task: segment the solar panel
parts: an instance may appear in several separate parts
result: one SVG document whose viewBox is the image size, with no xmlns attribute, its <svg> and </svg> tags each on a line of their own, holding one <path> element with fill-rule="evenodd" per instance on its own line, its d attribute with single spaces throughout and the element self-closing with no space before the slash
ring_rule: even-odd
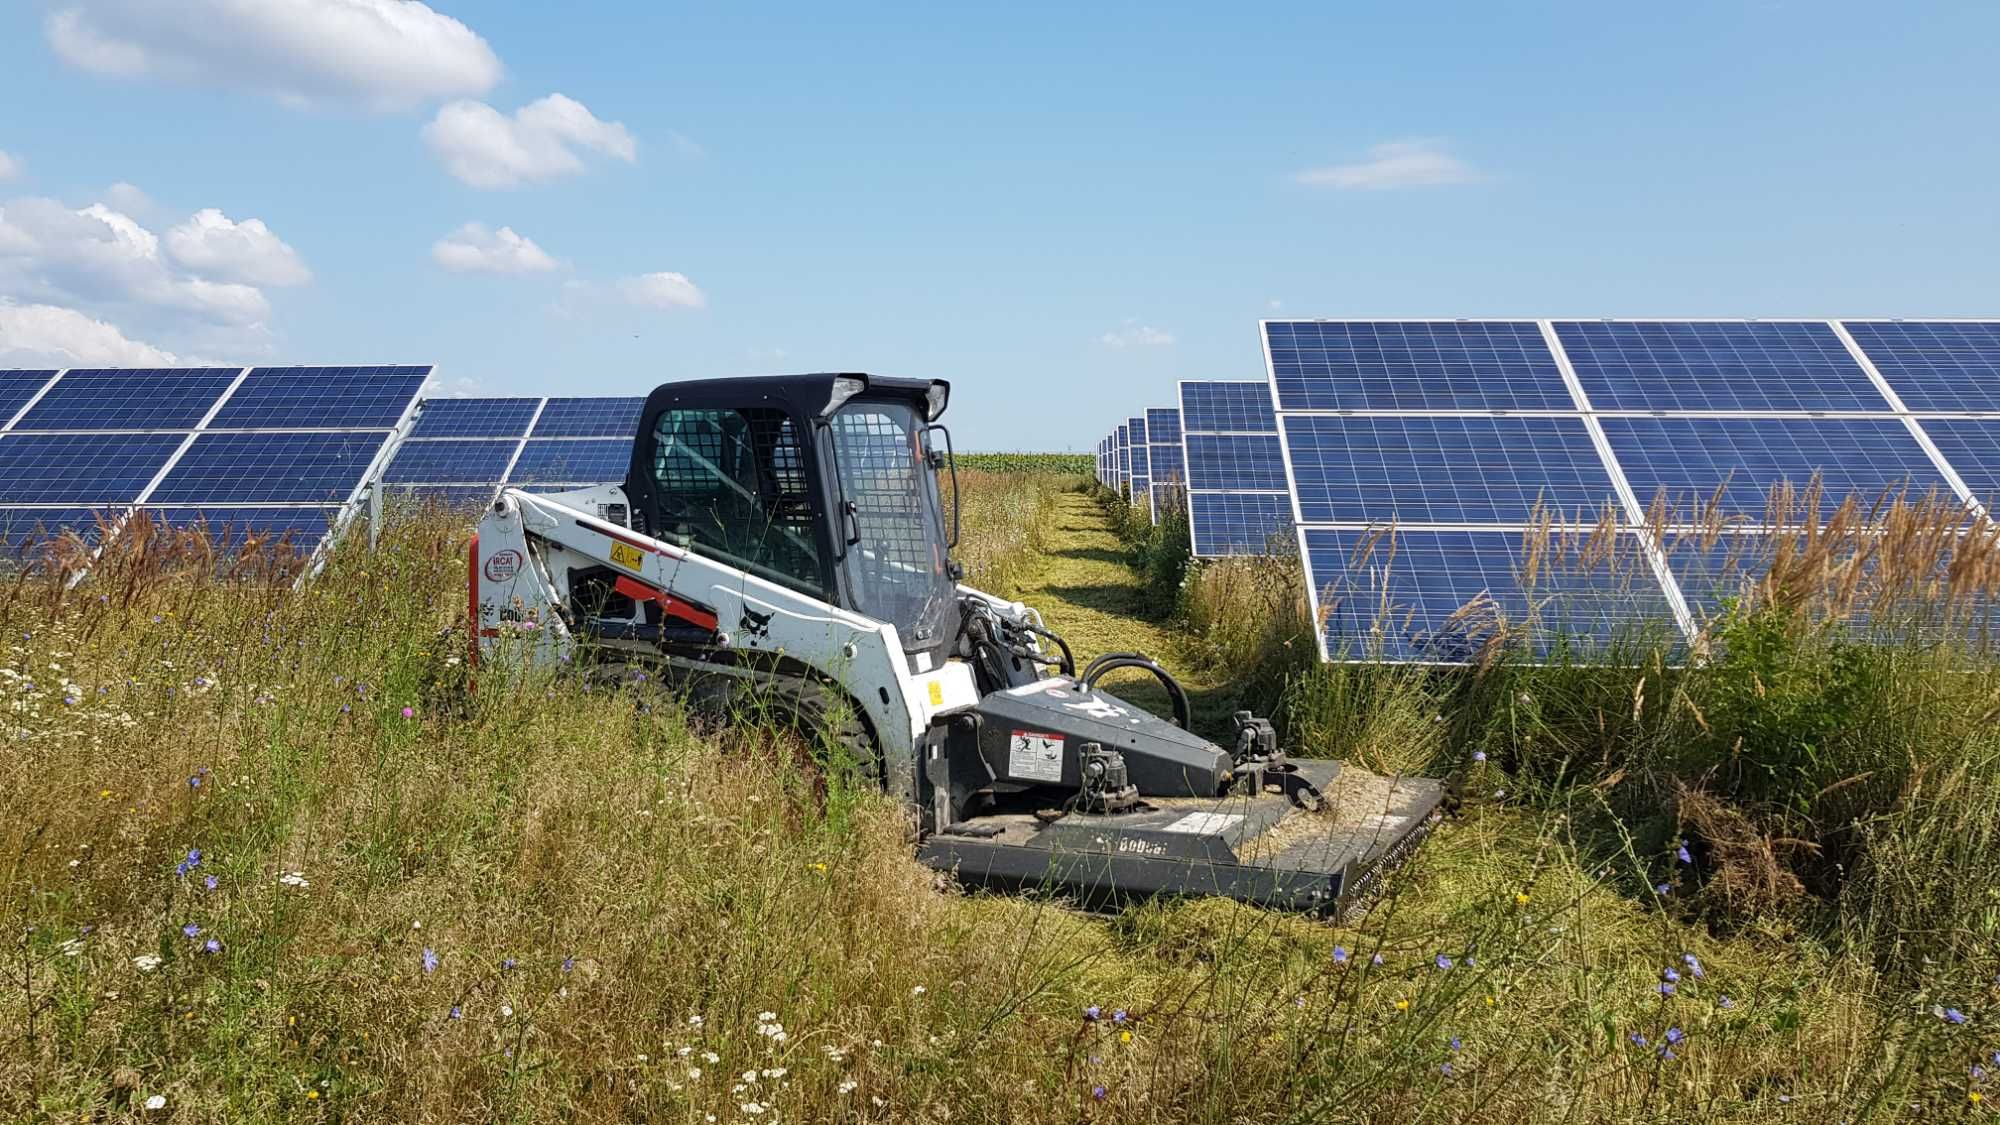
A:
<svg viewBox="0 0 2000 1125">
<path fill-rule="evenodd" d="M 1927 419 L 1921 422 L 1922 429 L 1967 486 L 1974 501 L 1984 506 L 1989 513 L 1996 513 L 1996 502 L 2000 502 L 2000 419 Z"/>
<path fill-rule="evenodd" d="M 205 433 L 197 439 L 147 499 L 150 504 L 295 503 L 345 503 L 358 488 L 383 442 L 378 434 L 359 432 L 315 433 L 259 432 L 255 433 Z"/>
<path fill-rule="evenodd" d="M 1191 489 L 1237 491 L 1289 491 L 1281 448 L 1277 434 L 1267 435 L 1231 435 L 1189 434 L 1184 437 L 1187 483 Z"/>
<path fill-rule="evenodd" d="M 57 371 L 52 370 L 0 370 L 0 428 L 5 428 L 12 418 Z"/>
<path fill-rule="evenodd" d="M 426 400 L 411 436 L 415 438 L 456 437 L 524 437 L 541 402 L 540 398 L 465 398 Z"/>
<path fill-rule="evenodd" d="M 1152 445 L 1178 444 L 1181 434 L 1181 424 L 1179 410 L 1175 408 L 1149 408 L 1145 415 L 1145 423 L 1147 430 L 1147 439 Z"/>
<path fill-rule="evenodd" d="M 493 482 L 497 486 L 520 444 L 517 440 L 494 439 L 490 440 L 408 440 L 403 443 L 382 476 L 385 483 L 450 484 Z"/>
<path fill-rule="evenodd" d="M 1153 444 L 1149 446 L 1148 463 L 1151 479 L 1157 484 L 1186 484 L 1186 474 L 1183 451 L 1177 442 L 1171 445 Z"/>
<path fill-rule="evenodd" d="M 1704 523 L 1712 497 L 1715 515 L 1761 521 L 1767 517 L 1769 487 L 1783 481 L 1802 493 L 1818 470 L 1824 485 L 1816 517 L 1822 519 L 1850 495 L 1867 507 L 1891 493 L 1905 492 L 1914 500 L 1933 489 L 1950 497 L 1950 486 L 1903 423 L 1895 419 L 1710 418 L 1605 417 L 1601 425 L 1642 506 L 1664 497 L 1670 521 Z"/>
<path fill-rule="evenodd" d="M 549 398 L 531 436 L 539 438 L 558 437 L 604 437 L 635 438 L 645 400 L 641 397 L 596 397 L 592 398 Z"/>
<path fill-rule="evenodd" d="M 1478 661 L 1490 643 L 1510 644 L 1524 625 L 1532 637 L 1531 655 L 1546 660 L 1560 650 L 1595 652 L 1631 633 L 1636 638 L 1649 630 L 1679 636 L 1672 614 L 1635 536 L 1534 539 L 1517 530 L 1344 530 L 1307 528 L 1304 541 L 1325 655 L 1332 659 L 1464 662 Z"/>
<path fill-rule="evenodd" d="M 183 442 L 183 434 L 27 434 L 16 432 L 0 436 L 0 504 L 100 505 L 133 502 Z"/>
<path fill-rule="evenodd" d="M 1187 496 L 1193 552 L 1198 557 L 1265 554 L 1274 548 L 1287 549 L 1292 547 L 1292 507 L 1289 495 L 1282 493 L 1227 493 L 1190 491 Z"/>
<path fill-rule="evenodd" d="M 15 425 L 14 430 L 187 430 L 196 426 L 240 373 L 240 369 L 194 368 L 186 369 L 69 369 Z"/>
<path fill-rule="evenodd" d="M 1889 411 L 1890 405 L 1829 325 L 1823 322 L 1716 321 L 1712 322 L 1555 321 L 1554 329 L 1592 407 L 1600 411 Z"/>
<path fill-rule="evenodd" d="M 85 542 L 93 545 L 98 542 L 104 529 L 116 522 L 120 513 L 113 509 L 84 507 L 54 508 L 0 507 L 0 554 L 17 558 L 29 549 L 59 538 L 66 533 L 73 532 Z"/>
<path fill-rule="evenodd" d="M 1525 523 L 1541 514 L 1594 521 L 1617 497 L 1611 480 L 1581 419 L 1537 416 L 1496 417 L 1287 416 L 1283 418 L 1299 509 L 1305 523 Z"/>
<path fill-rule="evenodd" d="M 1845 321 L 1841 323 L 1909 411 L 1920 412 L 2000 412 L 2000 321 L 1956 322 L 1922 321 Z"/>
<path fill-rule="evenodd" d="M 634 442 L 627 440 L 602 439 L 534 439 L 527 442 L 508 477 L 508 485 L 542 483 L 595 484 L 625 481 L 631 462 Z"/>
<path fill-rule="evenodd" d="M 1426 321 L 1422 322 L 1268 321 L 1264 324 L 1270 370 L 1280 410 L 1546 410 L 1571 411 L 1577 408 L 1537 323 L 1530 321 Z"/>
<path fill-rule="evenodd" d="M 397 425 L 433 370 L 428 366 L 378 366 L 370 367 L 311 367 L 253 368 L 208 425 L 209 429 L 292 428 L 341 429 L 389 428 Z"/>
<path fill-rule="evenodd" d="M 282 544 L 301 554 L 312 553 L 327 533 L 339 509 L 307 506 L 269 506 L 265 507 L 167 507 L 146 509 L 150 516 L 174 531 L 200 529 L 224 549 L 242 548 L 253 539 L 272 547 Z"/>
<path fill-rule="evenodd" d="M 1276 433 L 1277 429 L 1268 382 L 1205 381 L 1185 381 L 1180 384 L 1183 433 Z"/>
</svg>

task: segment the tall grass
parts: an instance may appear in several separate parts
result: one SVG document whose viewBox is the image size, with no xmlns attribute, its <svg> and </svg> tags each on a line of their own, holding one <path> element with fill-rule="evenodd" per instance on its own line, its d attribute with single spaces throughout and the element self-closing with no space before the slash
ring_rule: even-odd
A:
<svg viewBox="0 0 2000 1125">
<path fill-rule="evenodd" d="M 903 814 L 878 795 L 824 789 L 778 733 L 741 725 L 702 735 L 647 681 L 607 686 L 569 667 L 521 675 L 488 661 L 473 684 L 462 655 L 464 527 L 419 519 L 392 529 L 372 554 L 353 541 L 296 590 L 289 572 L 114 546 L 81 585 L 58 565 L 16 575 L 0 591 L 0 904 L 18 936 L 0 956 L 0 1117 L 22 1120 L 433 1121 L 1470 1121 L 1880 1119 L 1968 1105 L 1970 1062 L 1992 1048 L 1993 996 L 1937 968 L 1890 987 L 1870 965 L 1815 942 L 1721 939 L 1632 887 L 1656 877 L 1648 847 L 1601 828 L 1616 787 L 1569 783 L 1551 760 L 1513 763 L 1540 802 L 1474 800 L 1363 919 L 1341 928 L 1215 902 L 1157 905 L 1098 920 L 1044 901 L 946 892 L 911 859 Z M 1537 754 L 1545 732 L 1524 709 L 1477 725 L 1495 752 Z M 994 480 L 970 536 L 1035 511 L 1018 482 Z M 1485 762 L 1467 792 L 1518 786 Z M 1930 772 L 1918 797 L 1949 799 L 1943 772 Z"/>
<path fill-rule="evenodd" d="M 966 569 L 966 582 L 995 596 L 1017 597 L 1022 583 L 1033 573 L 1055 522 L 1056 496 L 1081 484 L 1079 478 L 1049 472 L 1001 473 L 961 467 L 957 473 L 962 538 L 953 555 Z"/>
</svg>

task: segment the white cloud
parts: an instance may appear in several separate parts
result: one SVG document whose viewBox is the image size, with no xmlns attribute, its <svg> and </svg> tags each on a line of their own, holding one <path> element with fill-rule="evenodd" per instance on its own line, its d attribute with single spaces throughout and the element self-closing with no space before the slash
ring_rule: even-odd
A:
<svg viewBox="0 0 2000 1125">
<path fill-rule="evenodd" d="M 1126 321 L 1118 328 L 1100 335 L 1095 342 L 1106 346 L 1121 349 L 1132 347 L 1160 347 L 1173 345 L 1176 339 L 1171 333 L 1140 322 L 1135 318 Z"/>
<path fill-rule="evenodd" d="M 493 231 L 479 222 L 469 222 L 433 244 L 431 257 L 440 266 L 453 272 L 470 273 L 522 274 L 551 271 L 559 264 L 532 240 L 505 226 Z"/>
<path fill-rule="evenodd" d="M 1480 175 L 1463 161 L 1447 152 L 1442 142 L 1431 139 L 1409 139 L 1378 144 L 1369 150 L 1366 159 L 1353 163 L 1306 170 L 1296 174 L 1294 179 L 1301 184 L 1351 190 L 1382 190 L 1475 182 Z"/>
<path fill-rule="evenodd" d="M 628 301 L 637 305 L 659 309 L 686 308 L 703 308 L 706 304 L 705 295 L 687 276 L 676 272 L 653 272 L 622 280 L 617 283 L 618 292 Z"/>
<path fill-rule="evenodd" d="M 254 285 L 212 280 L 176 270 L 163 251 L 159 237 L 129 216 L 98 202 L 75 211 L 52 199 L 30 198 L 13 200 L 0 209 L 0 296 L 77 303 L 133 304 L 190 314 L 213 323 L 242 326 L 260 323 L 270 311 L 265 295 Z"/>
<path fill-rule="evenodd" d="M 236 223 L 215 208 L 203 209 L 167 232 L 165 246 L 172 259 L 190 272 L 219 280 L 266 286 L 287 287 L 305 284 L 312 276 L 294 249 L 273 233 L 262 220 L 251 218 Z"/>
<path fill-rule="evenodd" d="M 111 208 L 145 222 L 157 212 L 157 206 L 147 194 L 134 185 L 122 181 L 112 185 L 103 192 L 102 202 Z"/>
<path fill-rule="evenodd" d="M 623 124 L 599 120 L 583 104 L 557 92 L 523 106 L 511 118 L 483 102 L 460 100 L 445 105 L 423 132 L 425 142 L 451 175 L 471 186 L 484 189 L 508 188 L 581 173 L 585 166 L 576 149 L 592 150 L 629 163 L 636 159 L 636 141 Z"/>
<path fill-rule="evenodd" d="M 0 150 L 0 182 L 10 181 L 20 176 L 21 162 L 4 150 Z"/>
<path fill-rule="evenodd" d="M 165 366 L 181 362 L 177 355 L 145 343 L 128 339 L 117 327 L 72 309 L 42 304 L 22 304 L 0 297 L 0 366 Z"/>
<path fill-rule="evenodd" d="M 145 78 L 250 89 L 295 105 L 351 104 L 379 110 L 403 108 L 430 100 L 483 93 L 499 82 L 504 68 L 488 44 L 467 26 L 415 0 L 74 0 L 68 0 L 47 16 L 44 32 L 57 55 L 77 68 L 114 78 Z"/>
</svg>

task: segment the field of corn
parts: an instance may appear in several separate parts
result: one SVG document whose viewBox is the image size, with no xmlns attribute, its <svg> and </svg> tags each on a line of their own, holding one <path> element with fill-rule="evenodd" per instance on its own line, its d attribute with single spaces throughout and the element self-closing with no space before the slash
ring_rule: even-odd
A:
<svg viewBox="0 0 2000 1125">
<path fill-rule="evenodd" d="M 1273 710 L 1289 744 L 1375 768 L 1451 778 L 1455 811 L 1367 917 L 1339 927 L 1216 902 L 1158 904 L 1111 917 L 943 888 L 911 859 L 898 810 L 841 778 L 819 779 L 806 748 L 757 727 L 696 731 L 650 683 L 599 684 L 582 668 L 469 683 L 463 657 L 465 526 L 440 518 L 397 525 L 373 553 L 352 541 L 300 589 L 276 559 L 219 560 L 189 538 L 125 536 L 76 584 L 62 551 L 0 584 L 0 904 L 12 927 L 0 960 L 0 1119 L 31 1121 L 1859 1121 L 1984 1119 L 2000 1053 L 2000 664 L 1937 623 L 1987 595 L 1992 545 L 1921 505 L 1858 511 L 1746 563 L 1695 661 L 1661 644 L 1530 665 L 1509 655 L 1526 622 L 1484 621 L 1479 663 L 1455 670 L 1318 662 L 1296 565 L 1280 558 L 1191 565 L 1179 515 L 1150 528 L 1078 475 L 961 460 L 965 558 L 978 585 L 1032 597 L 1075 640 L 1157 638 L 1194 686 Z M 1551 566 L 1590 555 L 1558 537 Z"/>
</svg>

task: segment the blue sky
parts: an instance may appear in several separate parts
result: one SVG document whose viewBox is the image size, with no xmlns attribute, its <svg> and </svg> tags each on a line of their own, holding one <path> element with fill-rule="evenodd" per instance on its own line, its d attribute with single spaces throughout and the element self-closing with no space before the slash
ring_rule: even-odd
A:
<svg viewBox="0 0 2000 1125">
<path fill-rule="evenodd" d="M 675 377 L 844 369 L 951 378 L 960 448 L 1088 448 L 1117 418 L 1172 401 L 1177 378 L 1262 378 L 1255 322 L 1262 316 L 1993 315 L 2000 310 L 1999 6 L 1833 4 L 1278 4 L 1242 9 L 1014 4 L 988 11 L 633 3 L 519 4 L 369 0 L 230 0 L 29 0 L 0 8 L 0 364 L 212 359 L 230 362 L 437 362 L 446 393 L 633 394 Z"/>
</svg>

